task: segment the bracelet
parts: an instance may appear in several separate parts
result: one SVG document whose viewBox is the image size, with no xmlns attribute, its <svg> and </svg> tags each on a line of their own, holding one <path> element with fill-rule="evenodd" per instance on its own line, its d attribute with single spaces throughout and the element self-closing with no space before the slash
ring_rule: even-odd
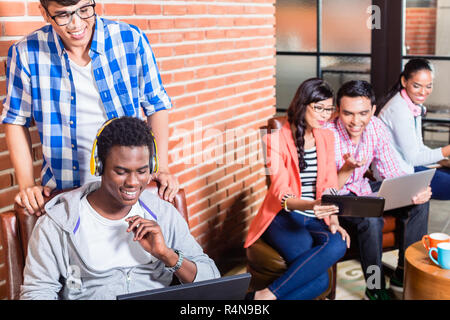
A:
<svg viewBox="0 0 450 320">
<path fill-rule="evenodd" d="M 171 267 L 167 267 L 166 265 L 165 269 L 170 272 L 174 273 L 181 268 L 182 263 L 184 259 L 184 255 L 183 254 L 180 250 L 174 249 L 174 252 L 178 255 L 178 259 L 175 265 Z"/>
<path fill-rule="evenodd" d="M 283 209 L 287 212 L 288 212 L 292 211 L 287 208 L 287 200 L 291 198 L 296 198 L 296 196 L 292 194 L 285 194 L 282 198 L 282 200 L 281 205 Z"/>
<path fill-rule="evenodd" d="M 283 203 L 283 208 L 286 212 L 290 212 L 290 211 L 287 207 L 287 200 L 289 199 L 286 199 Z"/>
</svg>

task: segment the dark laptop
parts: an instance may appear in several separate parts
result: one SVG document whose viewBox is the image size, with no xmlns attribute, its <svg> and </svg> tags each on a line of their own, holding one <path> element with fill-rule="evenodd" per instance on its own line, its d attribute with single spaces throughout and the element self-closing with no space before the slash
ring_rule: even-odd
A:
<svg viewBox="0 0 450 320">
<path fill-rule="evenodd" d="M 166 287 L 164 288 L 156 289 L 121 295 L 117 296 L 117 300 L 243 300 L 248 289 L 251 277 L 250 273 L 245 273 L 243 274 L 229 276 L 203 281 Z"/>
</svg>

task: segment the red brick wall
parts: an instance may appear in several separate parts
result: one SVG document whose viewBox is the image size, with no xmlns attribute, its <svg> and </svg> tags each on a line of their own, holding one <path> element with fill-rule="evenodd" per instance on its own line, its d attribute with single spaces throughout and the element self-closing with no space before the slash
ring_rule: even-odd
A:
<svg viewBox="0 0 450 320">
<path fill-rule="evenodd" d="M 410 54 L 435 55 L 436 27 L 436 8 L 412 8 L 406 8 L 405 33 L 405 45 L 410 49 L 405 53 Z"/>
<path fill-rule="evenodd" d="M 167 5 L 162 1 L 121 1 L 98 0 L 97 13 L 108 18 L 121 20 L 137 25 L 146 32 L 157 59 L 164 85 L 172 99 L 174 107 L 170 112 L 170 125 L 169 158 L 172 172 L 177 174 L 182 187 L 186 189 L 191 231 L 207 252 L 214 257 L 229 249 L 241 247 L 248 227 L 249 220 L 259 207 L 265 194 L 266 188 L 258 131 L 275 112 L 274 84 L 275 80 L 274 0 L 224 0 L 216 3 L 212 1 L 172 1 Z M 5 96 L 5 73 L 4 64 L 9 46 L 23 35 L 43 25 L 43 20 L 37 8 L 37 1 L 0 1 L 0 100 Z M 2 127 L 0 133 L 0 205 L 1 211 L 10 210 L 17 188 L 6 145 Z M 35 153 L 35 174 L 38 179 L 42 159 L 37 132 L 33 132 L 33 145 Z"/>
</svg>

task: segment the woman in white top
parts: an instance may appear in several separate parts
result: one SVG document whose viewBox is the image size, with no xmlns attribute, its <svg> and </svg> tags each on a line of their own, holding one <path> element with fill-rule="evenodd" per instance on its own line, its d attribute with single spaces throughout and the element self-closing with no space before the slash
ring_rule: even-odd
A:
<svg viewBox="0 0 450 320">
<path fill-rule="evenodd" d="M 428 169 L 426 165 L 438 163 L 442 166 L 436 172 L 431 184 L 433 194 L 432 199 L 446 200 L 450 200 L 450 161 L 448 158 L 450 155 L 450 145 L 440 148 L 432 149 L 424 145 L 422 135 L 422 117 L 425 113 L 426 109 L 423 105 L 433 89 L 433 68 L 427 60 L 419 58 L 409 60 L 400 76 L 399 80 L 386 96 L 382 102 L 378 104 L 378 116 L 387 126 L 390 130 L 395 151 L 400 162 L 400 166 L 406 173 L 411 173 Z"/>
</svg>

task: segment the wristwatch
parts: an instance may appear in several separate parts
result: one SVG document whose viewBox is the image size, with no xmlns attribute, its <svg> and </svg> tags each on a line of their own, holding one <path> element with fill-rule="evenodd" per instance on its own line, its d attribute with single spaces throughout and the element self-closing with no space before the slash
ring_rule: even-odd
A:
<svg viewBox="0 0 450 320">
<path fill-rule="evenodd" d="M 165 269 L 170 272 L 174 273 L 178 270 L 179 270 L 181 266 L 184 259 L 184 255 L 183 254 L 180 250 L 174 249 L 173 249 L 176 254 L 178 255 L 178 259 L 175 265 L 171 267 L 167 267 L 166 265 Z"/>
</svg>

